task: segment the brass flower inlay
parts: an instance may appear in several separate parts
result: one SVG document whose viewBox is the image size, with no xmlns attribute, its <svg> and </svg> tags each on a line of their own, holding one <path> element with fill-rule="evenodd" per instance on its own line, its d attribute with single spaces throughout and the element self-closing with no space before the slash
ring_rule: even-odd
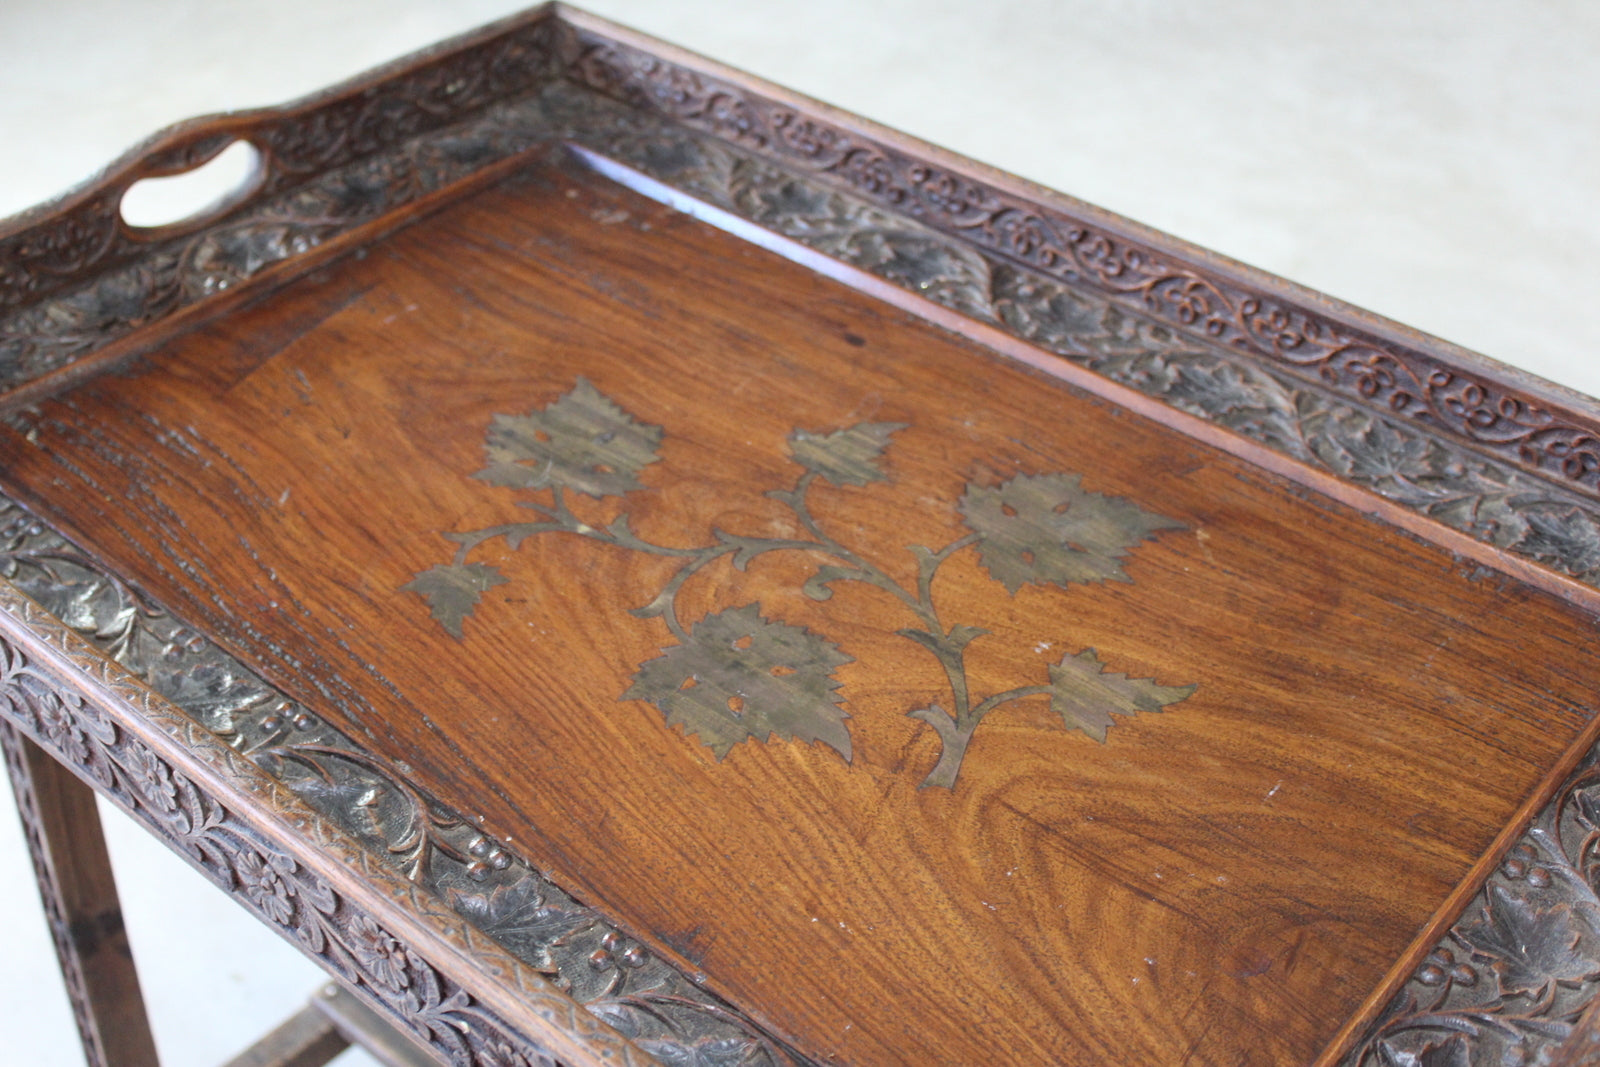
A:
<svg viewBox="0 0 1600 1067">
<path fill-rule="evenodd" d="M 537 518 L 444 537 L 458 545 L 453 560 L 422 572 L 403 588 L 426 598 L 435 619 L 457 638 L 485 592 L 508 581 L 493 565 L 468 560 L 474 549 L 499 537 L 514 551 L 528 538 L 558 532 L 681 561 L 658 594 L 633 614 L 662 620 L 677 642 L 640 666 L 622 698 L 647 701 L 723 759 L 742 740 L 821 741 L 849 762 L 854 755 L 836 669 L 853 660 L 823 636 L 764 614 L 759 602 L 716 611 L 686 626 L 677 614 L 677 595 L 693 574 L 727 556 L 738 571 L 765 552 L 801 551 L 828 559 L 801 587 L 810 599 L 827 601 L 836 582 L 861 581 L 897 599 L 915 624 L 896 632 L 936 656 L 948 678 L 952 707 L 934 705 L 905 712 L 930 726 L 943 742 L 939 761 L 921 784 L 953 788 L 971 736 L 986 714 L 1013 700 L 1045 695 L 1064 725 L 1103 743 L 1117 716 L 1159 712 L 1191 695 L 1196 686 L 1169 686 L 1108 670 L 1093 647 L 1067 655 L 1049 668 L 1049 680 L 978 698 L 971 692 L 963 654 L 987 630 L 941 621 L 931 592 L 939 570 L 954 554 L 972 546 L 988 573 L 1014 595 L 1024 586 L 1133 581 L 1122 566 L 1139 544 L 1182 524 L 1141 508 L 1130 500 L 1083 490 L 1081 474 L 1020 474 L 996 486 L 968 484 L 959 504 L 969 532 L 939 550 L 909 546 L 918 566 L 917 586 L 909 588 L 824 530 L 807 500 L 816 481 L 859 488 L 889 478 L 882 464 L 900 423 L 862 423 L 826 433 L 797 429 L 789 436 L 790 456 L 803 469 L 793 486 L 766 494 L 790 508 L 806 536 L 786 539 L 713 531 L 714 542 L 697 548 L 657 545 L 635 535 L 625 513 L 603 528 L 586 523 L 570 507 L 568 492 L 599 498 L 640 490 L 639 472 L 657 460 L 662 428 L 639 422 L 580 377 L 572 390 L 545 407 L 521 416 L 494 415 L 485 446 L 489 462 L 477 479 L 538 495 L 517 501 Z"/>
</svg>

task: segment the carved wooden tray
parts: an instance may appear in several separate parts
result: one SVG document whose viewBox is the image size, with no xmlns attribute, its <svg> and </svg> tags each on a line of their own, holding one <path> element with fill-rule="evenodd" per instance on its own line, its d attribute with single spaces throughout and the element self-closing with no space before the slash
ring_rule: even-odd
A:
<svg viewBox="0 0 1600 1067">
<path fill-rule="evenodd" d="M 1476 356 L 564 7 L 536 10 L 284 109 L 201 119 L 156 136 L 81 190 L 0 226 L 0 368 L 5 525 L 0 712 L 448 1062 L 1361 1064 L 1580 1063 L 1598 1027 L 1600 785 L 1592 752 L 1600 570 L 1600 407 Z M 121 196 L 137 180 L 191 169 L 239 139 L 262 153 L 249 191 L 201 219 L 150 231 L 121 220 Z"/>
</svg>

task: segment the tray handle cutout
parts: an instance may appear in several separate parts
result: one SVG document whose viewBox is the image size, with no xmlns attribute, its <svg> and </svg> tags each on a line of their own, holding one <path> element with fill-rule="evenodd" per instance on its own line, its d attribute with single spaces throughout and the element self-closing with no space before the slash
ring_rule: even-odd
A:
<svg viewBox="0 0 1600 1067">
<path fill-rule="evenodd" d="M 135 231 L 188 229 L 203 225 L 250 197 L 263 183 L 266 173 L 261 152 L 249 140 L 235 139 L 197 164 L 174 173 L 143 177 L 132 183 L 122 194 L 119 209 L 123 222 Z"/>
</svg>

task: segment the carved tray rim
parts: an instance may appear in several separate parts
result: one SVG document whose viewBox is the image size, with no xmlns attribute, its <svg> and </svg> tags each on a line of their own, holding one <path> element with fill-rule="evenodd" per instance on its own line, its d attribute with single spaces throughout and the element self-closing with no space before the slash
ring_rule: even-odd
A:
<svg viewBox="0 0 1600 1067">
<path fill-rule="evenodd" d="M 0 280 L 4 279 L 6 257 L 81 210 L 114 201 L 139 178 L 184 172 L 214 156 L 235 139 L 290 126 L 330 107 L 380 97 L 387 88 L 436 64 L 526 31 L 548 29 L 554 37 L 552 67 L 479 109 L 558 80 L 582 82 L 574 72 L 585 44 L 636 50 L 712 86 L 747 95 L 744 107 L 789 109 L 808 120 L 833 125 L 868 148 L 887 150 L 1053 216 L 1079 220 L 1097 234 L 1171 260 L 1211 280 L 1345 329 L 1357 344 L 1404 352 L 1484 386 L 1509 417 L 1528 422 L 1538 412 L 1564 433 L 1568 454 L 1600 456 L 1600 401 L 1024 179 L 1019 178 L 562 4 L 550 3 L 445 41 L 279 107 L 209 115 L 176 123 L 148 137 L 75 189 L 0 222 Z M 1478 896 L 1489 874 L 1587 752 L 1598 727 L 1592 725 L 1554 768 L 1527 804 L 1318 1062 L 1334 1061 L 1393 995 L 1446 926 Z M 95 346 L 115 359 L 162 338 L 168 330 L 203 315 L 224 314 L 233 301 L 269 288 L 318 262 L 319 254 L 285 260 L 247 278 L 228 295 L 211 294 L 192 303 L 192 310 L 157 316 Z M 1600 606 L 1599 577 L 1565 575 L 1539 560 L 1523 566 L 1513 546 L 1497 545 L 1483 556 L 1524 581 L 1540 577 L 1528 568 L 1547 568 L 1539 584 L 1592 610 Z M 1490 455 L 1553 488 L 1555 506 L 1579 508 L 1600 496 L 1600 476 L 1581 464 L 1581 477 L 1563 476 L 1542 459 L 1520 460 L 1503 448 Z M 129 263 L 159 246 L 193 239 L 237 219 L 252 208 L 255 192 L 191 223 L 133 234 Z M 0 407 L 22 405 L 46 389 L 70 383 L 71 361 L 0 391 Z M 384 216 L 363 220 L 327 242 L 327 255 L 355 246 L 394 220 Z M 742 134 L 718 129 L 717 117 L 675 115 L 663 104 L 666 119 L 737 146 Z M 0 342 L 9 323 L 42 301 L 29 298 L 0 304 Z M 52 293 L 78 292 L 99 277 L 96 259 Z M 1486 441 L 1430 426 L 1428 433 L 1453 440 L 1470 454 L 1485 453 Z M 446 179 L 435 192 L 441 202 L 471 186 L 468 177 Z M 861 194 L 865 186 L 827 168 L 818 179 Z M 1038 269 L 1015 250 L 988 248 L 1000 260 Z M 8 631 L 38 614 L 8 604 Z M 1234 351 L 1267 367 L 1271 360 L 1239 343 Z M 874 206 L 893 213 L 895 205 L 881 198 Z M 796 160 L 776 151 L 766 153 L 792 165 Z M 402 137 L 372 152 L 395 150 Z M 405 203 L 393 209 L 402 214 L 418 206 Z M 450 121 L 469 119 L 474 111 L 450 116 Z M 1457 541 L 1439 535 L 1433 539 L 1452 547 Z M 1312 464 L 1290 456 L 1288 464 Z"/>
</svg>

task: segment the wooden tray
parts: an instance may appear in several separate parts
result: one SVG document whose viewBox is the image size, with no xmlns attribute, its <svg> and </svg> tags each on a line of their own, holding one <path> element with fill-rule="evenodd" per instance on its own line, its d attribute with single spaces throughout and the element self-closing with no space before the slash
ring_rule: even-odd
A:
<svg viewBox="0 0 1600 1067">
<path fill-rule="evenodd" d="M 1389 1064 L 1581 1062 L 1600 1028 L 1594 728 L 1600 564 L 1600 407 L 1497 364 L 562 6 L 495 25 L 286 108 L 197 120 L 158 135 L 83 189 L 0 226 L 0 443 L 7 514 L 0 716 L 125 809 L 447 1062 Z M 201 219 L 150 231 L 123 222 L 119 202 L 136 180 L 190 170 L 240 139 L 264 160 L 249 191 Z"/>
</svg>

